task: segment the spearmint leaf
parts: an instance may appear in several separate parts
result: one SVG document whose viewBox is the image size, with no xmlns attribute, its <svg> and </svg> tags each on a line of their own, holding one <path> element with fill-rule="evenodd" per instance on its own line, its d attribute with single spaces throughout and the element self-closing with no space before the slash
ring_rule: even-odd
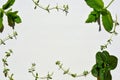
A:
<svg viewBox="0 0 120 80">
<path fill-rule="evenodd" d="M 104 61 L 103 62 L 104 55 L 103 57 L 102 52 L 97 52 L 96 57 L 96 62 L 98 66 L 98 67 L 102 67 L 102 65 Z"/>
<path fill-rule="evenodd" d="M 109 70 L 112 70 L 116 68 L 118 61 L 117 57 L 116 57 L 112 55 L 109 57 L 109 63 L 108 61 L 109 66 Z"/>
<path fill-rule="evenodd" d="M 18 14 L 17 16 L 18 11 L 13 11 L 15 12 L 10 11 L 9 10 L 6 14 L 8 18 L 8 25 L 12 27 L 14 30 L 15 23 L 21 23 L 22 22 L 20 17 L 19 16 Z"/>
<path fill-rule="evenodd" d="M 22 22 L 20 17 L 17 15 L 16 16 L 14 19 L 16 23 L 21 23 Z"/>
<path fill-rule="evenodd" d="M 89 23 L 96 22 L 100 16 L 100 13 L 94 10 L 94 11 L 91 12 L 88 17 L 86 21 L 86 23 Z"/>
<path fill-rule="evenodd" d="M 14 4 L 15 0 L 8 0 L 2 7 L 4 10 L 9 8 L 10 7 Z"/>
<path fill-rule="evenodd" d="M 108 61 L 109 63 L 109 58 L 110 56 L 108 52 L 107 51 L 103 51 L 102 54 L 104 56 L 103 61 L 107 63 Z"/>
<path fill-rule="evenodd" d="M 3 17 L 4 13 L 3 9 L 0 9 L 0 32 L 3 32 L 4 27 L 3 24 Z"/>
<path fill-rule="evenodd" d="M 105 69 L 100 69 L 99 75 L 100 79 L 101 80 L 105 80 Z"/>
<path fill-rule="evenodd" d="M 110 32 L 112 30 L 113 26 L 113 21 L 110 11 L 109 13 L 108 9 L 106 14 L 102 14 L 102 22 L 104 27 L 106 31 Z"/>
<path fill-rule="evenodd" d="M 112 77 L 110 71 L 108 71 L 106 75 L 105 73 L 105 80 L 112 80 Z"/>
<path fill-rule="evenodd" d="M 94 9 L 98 11 L 100 11 L 104 8 L 104 4 L 102 0 L 85 0 L 88 6 L 89 6 Z"/>
<path fill-rule="evenodd" d="M 99 75 L 99 70 L 97 66 L 97 64 L 95 64 L 92 69 L 92 71 L 91 71 L 93 76 L 96 77 L 100 76 Z"/>
<path fill-rule="evenodd" d="M 100 78 L 100 80 L 112 80 L 112 77 L 110 71 L 104 68 L 105 69 L 100 69 L 100 74 L 99 72 Z"/>
</svg>

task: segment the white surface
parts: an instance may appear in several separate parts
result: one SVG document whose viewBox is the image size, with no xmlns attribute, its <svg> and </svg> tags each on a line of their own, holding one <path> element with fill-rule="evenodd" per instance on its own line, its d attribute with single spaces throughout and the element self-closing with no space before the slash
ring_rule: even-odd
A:
<svg viewBox="0 0 120 80">
<path fill-rule="evenodd" d="M 69 76 L 65 75 L 62 75 L 62 71 L 59 71 L 57 66 L 55 65 L 55 61 L 59 60 L 63 63 L 66 68 L 70 68 L 73 73 L 81 73 L 85 70 L 90 70 L 95 62 L 95 56 L 96 52 L 100 50 L 100 45 L 104 44 L 110 36 L 107 32 L 106 33 L 102 27 L 102 32 L 98 32 L 98 26 L 96 23 L 90 24 L 85 24 L 85 21 L 89 13 L 92 9 L 89 8 L 83 0 L 66 1 L 62 0 L 56 0 L 50 1 L 52 0 L 41 1 L 41 4 L 46 5 L 49 3 L 53 6 L 57 4 L 61 5 L 65 3 L 67 3 L 68 4 L 70 8 L 68 16 L 65 16 L 65 15 L 62 11 L 58 12 L 54 10 L 49 13 L 45 11 L 38 8 L 34 11 L 34 5 L 31 0 L 16 0 L 16 2 L 13 8 L 13 10 L 19 10 L 19 14 L 20 14 L 22 19 L 22 23 L 18 25 L 15 26 L 17 31 L 19 35 L 17 39 L 18 40 L 10 40 L 6 42 L 8 44 L 5 46 L 0 46 L 0 58 L 4 56 L 3 52 L 8 51 L 6 50 L 11 49 L 15 52 L 14 53 L 8 60 L 10 65 L 9 66 L 11 70 L 14 74 L 15 79 L 18 80 L 33 80 L 33 77 L 28 72 L 28 68 L 32 65 L 30 64 L 34 62 L 38 65 L 36 67 L 41 76 L 42 76 L 46 75 L 48 71 L 51 72 L 55 72 L 53 79 L 54 80 L 76 80 L 80 78 L 78 78 L 74 79 Z M 119 59 L 120 57 L 120 36 L 119 34 L 113 38 L 112 46 L 111 44 L 108 48 L 108 49 L 110 53 L 116 55 Z M 120 1 L 119 0 L 115 0 L 113 4 L 109 7 L 110 12 L 111 11 L 114 18 L 117 13 L 118 17 L 118 21 L 120 22 L 120 13 L 118 9 L 120 8 L 120 4 L 119 6 Z M 120 68 L 120 63 L 118 63 L 118 67 L 113 71 L 112 72 L 113 76 L 113 80 L 118 80 L 120 75 L 119 76 Z M 83 76 L 79 79 L 84 80 L 96 79 L 92 76 L 90 75 L 85 78 Z M 11 28 L 7 28 L 6 33 L 0 35 L 2 37 L 11 32 Z M 1 69 L 2 71 L 2 66 L 0 68 L 0 75 L 3 75 Z M 120 34 L 120 29 L 118 26 L 118 31 Z M 2 61 L 1 63 L 0 61 L 0 65 L 2 65 Z M 109 3 L 110 0 L 108 0 Z M 3 79 L 5 78 L 0 78 Z"/>
</svg>

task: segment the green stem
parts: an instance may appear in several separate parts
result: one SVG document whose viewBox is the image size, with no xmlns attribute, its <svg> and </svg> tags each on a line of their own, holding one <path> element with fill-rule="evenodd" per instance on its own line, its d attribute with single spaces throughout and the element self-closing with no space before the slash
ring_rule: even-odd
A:
<svg viewBox="0 0 120 80">
<path fill-rule="evenodd" d="M 106 9 L 112 4 L 114 0 L 112 0 L 106 7 Z"/>
</svg>

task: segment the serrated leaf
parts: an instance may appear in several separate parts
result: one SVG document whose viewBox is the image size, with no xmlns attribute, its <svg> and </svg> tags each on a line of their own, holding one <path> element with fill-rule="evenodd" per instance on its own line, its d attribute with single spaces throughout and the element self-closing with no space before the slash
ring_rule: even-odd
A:
<svg viewBox="0 0 120 80">
<path fill-rule="evenodd" d="M 15 0 L 8 0 L 2 7 L 4 10 L 9 8 L 10 7 L 14 4 Z"/>
<path fill-rule="evenodd" d="M 86 0 L 84 1 L 88 4 L 87 5 L 94 9 L 98 11 L 100 11 L 104 8 L 104 4 L 102 0 Z"/>
<path fill-rule="evenodd" d="M 110 12 L 108 11 L 107 10 L 107 14 L 102 14 L 102 22 L 105 30 L 109 32 L 112 30 L 113 26 L 113 20 Z"/>
<path fill-rule="evenodd" d="M 86 23 L 89 23 L 96 22 L 100 16 L 100 13 L 94 10 L 94 11 L 91 12 L 88 17 L 86 21 Z"/>
</svg>

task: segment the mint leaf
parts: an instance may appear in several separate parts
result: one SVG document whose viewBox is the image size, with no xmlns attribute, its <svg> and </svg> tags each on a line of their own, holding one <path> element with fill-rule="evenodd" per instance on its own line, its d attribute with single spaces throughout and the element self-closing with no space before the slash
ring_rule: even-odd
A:
<svg viewBox="0 0 120 80">
<path fill-rule="evenodd" d="M 10 7 L 14 4 L 15 0 L 8 0 L 2 7 L 4 10 L 9 8 Z"/>
<path fill-rule="evenodd" d="M 100 13 L 94 10 L 94 11 L 91 12 L 88 17 L 86 21 L 86 23 L 89 23 L 96 22 L 100 16 Z"/>
<path fill-rule="evenodd" d="M 106 31 L 110 32 L 112 30 L 113 26 L 113 20 L 111 14 L 108 10 L 106 10 L 106 14 L 102 14 L 102 22 L 104 27 Z"/>
<path fill-rule="evenodd" d="M 104 4 L 102 0 L 86 0 L 84 1 L 88 4 L 87 5 L 94 9 L 98 11 L 100 11 L 104 8 Z"/>
<path fill-rule="evenodd" d="M 9 11 L 6 13 L 8 20 L 8 25 L 12 27 L 14 30 L 15 23 L 21 23 L 22 22 L 20 17 L 19 16 L 18 14 L 17 16 L 18 11 L 13 11 L 15 12 Z"/>
</svg>

